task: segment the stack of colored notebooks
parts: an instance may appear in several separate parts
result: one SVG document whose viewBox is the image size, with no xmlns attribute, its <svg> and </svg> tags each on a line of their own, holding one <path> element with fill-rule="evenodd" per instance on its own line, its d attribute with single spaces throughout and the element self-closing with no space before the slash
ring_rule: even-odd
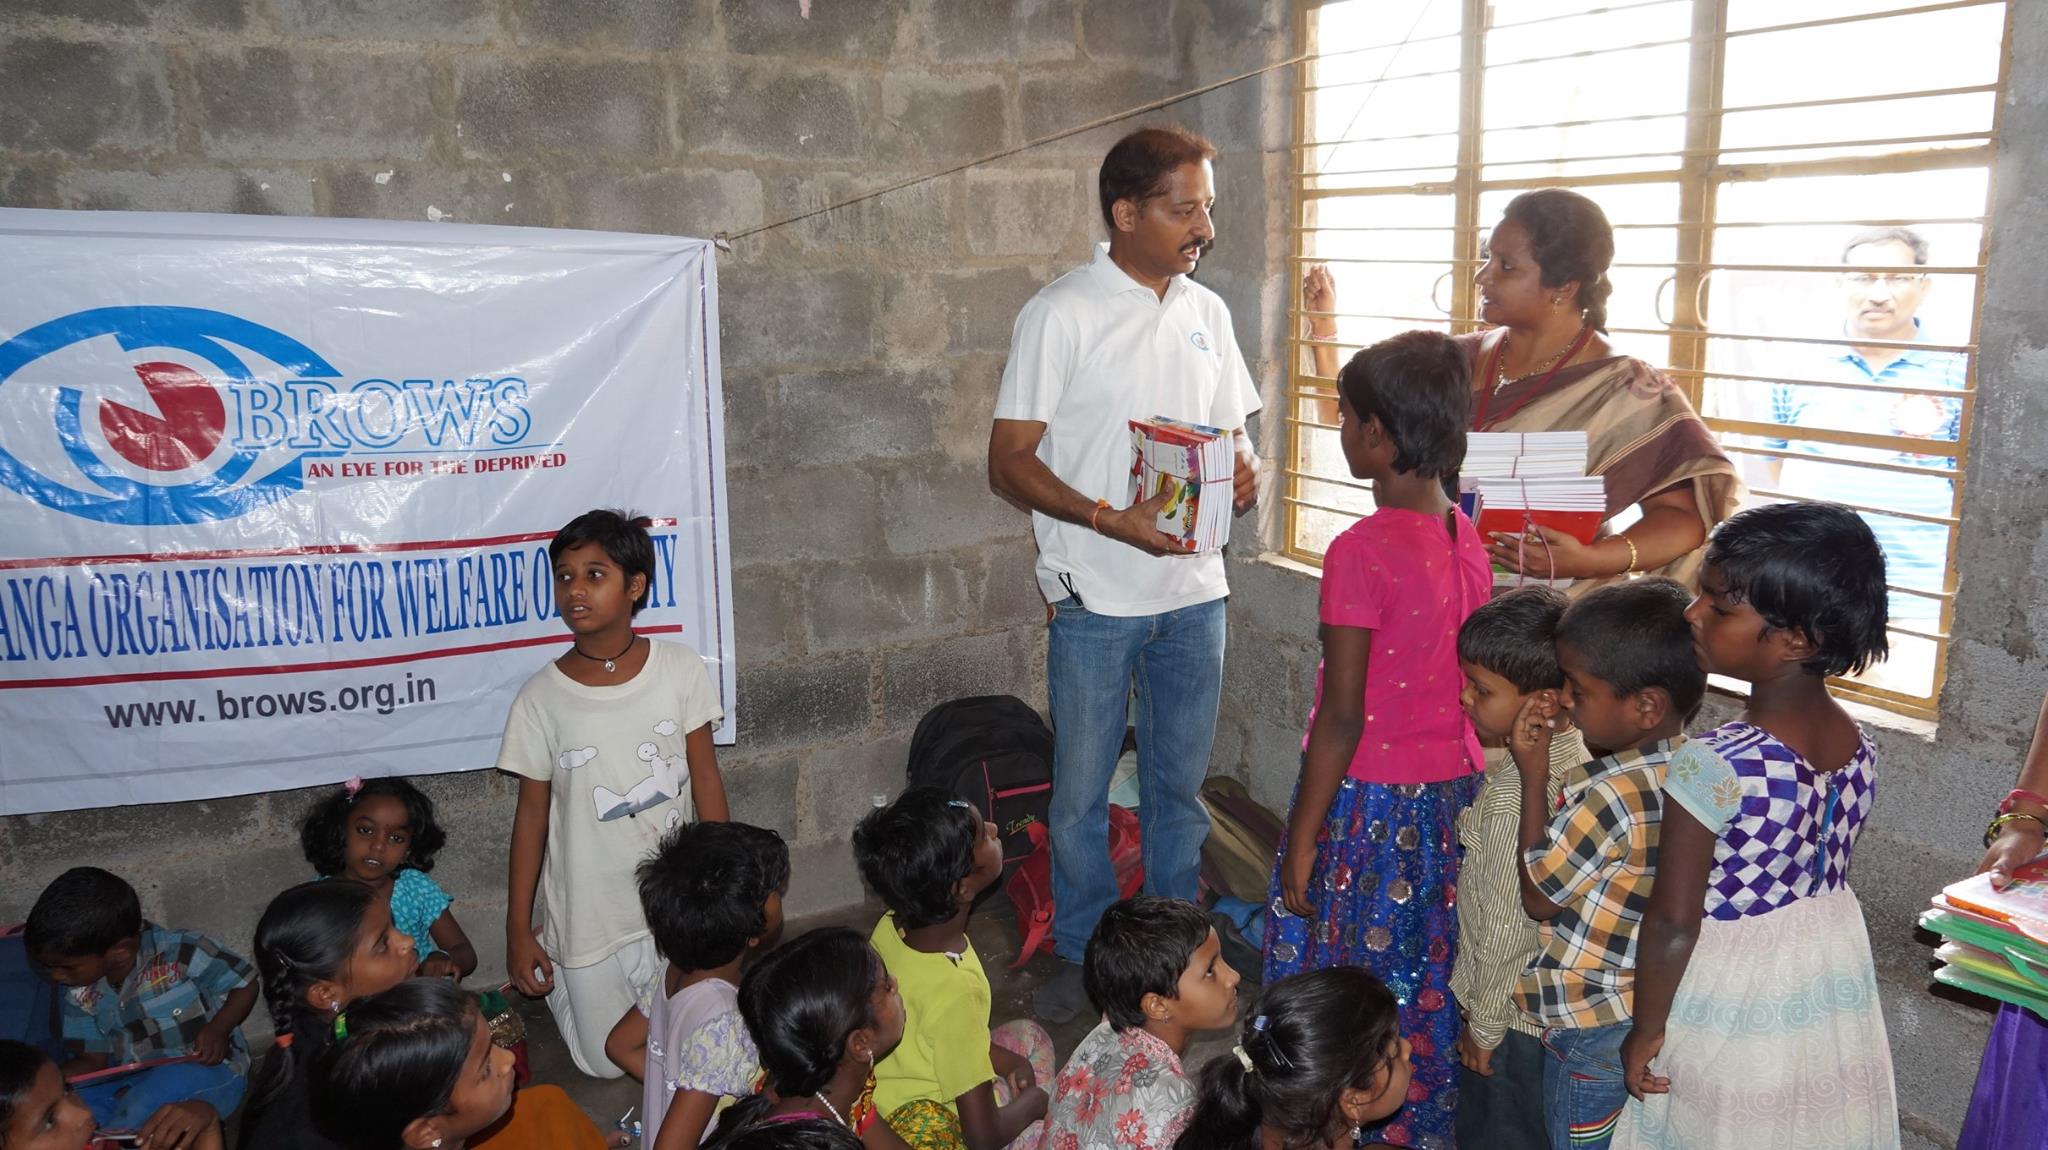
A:
<svg viewBox="0 0 2048 1150">
<path fill-rule="evenodd" d="M 1169 496 L 1157 517 L 1158 530 L 1181 541 L 1188 552 L 1216 551 L 1227 544 L 1233 514 L 1235 451 L 1232 434 L 1220 429 L 1156 416 L 1150 420 L 1129 420 L 1134 452 L 1130 485 L 1130 501 L 1139 503 L 1163 491 Z"/>
<path fill-rule="evenodd" d="M 1932 899 L 1932 906 L 1920 917 L 1920 924 L 1944 938 L 1935 955 L 1944 964 L 1933 973 L 1936 981 L 2023 1007 L 2048 1019 L 2048 857 L 2018 869 L 2005 890 L 1994 889 L 1984 873 L 1950 885 Z"/>
<path fill-rule="evenodd" d="M 1460 472 L 1460 503 L 1482 534 L 1524 535 L 1531 526 L 1548 527 L 1590 544 L 1606 514 L 1605 480 L 1585 474 L 1588 454 L 1587 437 L 1583 431 L 1531 433 L 1470 433 L 1467 438 L 1467 455 Z M 1517 585 L 1536 581 L 1496 566 L 1495 586 Z M 1567 586 L 1571 580 L 1552 580 L 1552 586 Z"/>
</svg>

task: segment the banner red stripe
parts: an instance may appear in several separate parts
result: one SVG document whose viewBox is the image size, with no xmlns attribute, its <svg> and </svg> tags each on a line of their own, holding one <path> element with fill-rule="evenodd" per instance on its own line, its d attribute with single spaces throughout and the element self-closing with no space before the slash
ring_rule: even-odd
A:
<svg viewBox="0 0 2048 1150">
<path fill-rule="evenodd" d="M 200 668 L 188 670 L 0 681 L 0 690 L 104 685 L 109 684 L 234 677 L 350 669 L 390 665 L 560 643 L 567 635 L 549 635 L 430 651 L 324 662 L 229 668 Z M 680 633 L 685 629 L 680 625 L 635 627 L 636 634 L 647 635 Z"/>
<path fill-rule="evenodd" d="M 317 555 L 364 554 L 488 547 L 553 539 L 556 531 L 542 531 L 482 538 L 350 544 L 323 544 L 298 547 L 84 556 L 60 556 L 41 558 L 0 559 L 0 570 L 130 563 L 215 561 Z M 673 527 L 679 522 L 674 519 L 652 519 L 649 524 L 650 528 Z"/>
</svg>

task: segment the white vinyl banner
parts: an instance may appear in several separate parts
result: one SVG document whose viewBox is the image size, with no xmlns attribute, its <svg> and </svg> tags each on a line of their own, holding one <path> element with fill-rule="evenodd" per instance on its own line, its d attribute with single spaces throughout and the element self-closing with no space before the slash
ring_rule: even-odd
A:
<svg viewBox="0 0 2048 1150">
<path fill-rule="evenodd" d="M 490 767 L 516 688 L 569 642 L 554 605 L 547 541 L 565 522 L 596 506 L 652 516 L 657 567 L 639 631 L 690 646 L 706 659 L 725 712 L 716 741 L 733 741 L 734 667 L 714 250 L 707 241 L 656 236 L 420 223 L 0 209 L 0 814 L 215 797 L 391 773 L 418 774 Z"/>
</svg>

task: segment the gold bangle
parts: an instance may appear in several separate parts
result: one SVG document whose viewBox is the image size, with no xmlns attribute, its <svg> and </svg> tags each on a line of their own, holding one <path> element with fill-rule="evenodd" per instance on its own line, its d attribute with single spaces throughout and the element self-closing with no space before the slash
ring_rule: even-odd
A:
<svg viewBox="0 0 2048 1150">
<path fill-rule="evenodd" d="M 2020 820 L 2033 821 L 2044 833 L 2048 835 L 2048 820 L 2034 814 L 2023 812 L 2008 812 L 1997 816 L 1991 821 L 1985 833 L 1984 843 L 1988 848 L 2007 824 Z"/>
<path fill-rule="evenodd" d="M 1627 566 L 1621 574 L 1626 575 L 1637 573 L 1638 555 L 1636 546 L 1625 532 L 1617 535 L 1629 549 L 1629 561 Z"/>
</svg>

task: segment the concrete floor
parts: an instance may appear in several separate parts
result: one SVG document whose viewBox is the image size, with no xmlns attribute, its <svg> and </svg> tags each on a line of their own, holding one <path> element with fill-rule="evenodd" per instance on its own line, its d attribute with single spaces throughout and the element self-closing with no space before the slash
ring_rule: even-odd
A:
<svg viewBox="0 0 2048 1150">
<path fill-rule="evenodd" d="M 970 920 L 969 933 L 990 979 L 993 996 L 992 1020 L 997 1024 L 1018 1018 L 1032 1017 L 1029 999 L 1034 988 L 1057 970 L 1057 959 L 1041 952 L 1022 970 L 1011 970 L 1020 942 L 1010 902 L 998 894 L 985 900 Z M 630 1107 L 637 1107 L 641 1098 L 641 1084 L 629 1078 L 597 1080 L 577 1072 L 542 1000 L 533 1000 L 514 1004 L 527 1021 L 530 1064 L 536 1081 L 560 1084 L 601 1127 L 610 1127 Z M 784 938 L 821 926 L 848 926 L 867 932 L 883 912 L 879 904 L 872 903 L 785 924 Z M 1047 1027 L 1054 1041 L 1060 1065 L 1098 1021 L 1096 1017 L 1085 1014 L 1065 1024 Z M 1196 1037 L 1184 1061 L 1191 1076 L 1212 1057 L 1227 1051 L 1236 1038 L 1231 1033 L 1219 1032 Z M 1258 971 L 1248 971 L 1240 988 L 1242 1011 L 1255 1002 Z"/>
</svg>

